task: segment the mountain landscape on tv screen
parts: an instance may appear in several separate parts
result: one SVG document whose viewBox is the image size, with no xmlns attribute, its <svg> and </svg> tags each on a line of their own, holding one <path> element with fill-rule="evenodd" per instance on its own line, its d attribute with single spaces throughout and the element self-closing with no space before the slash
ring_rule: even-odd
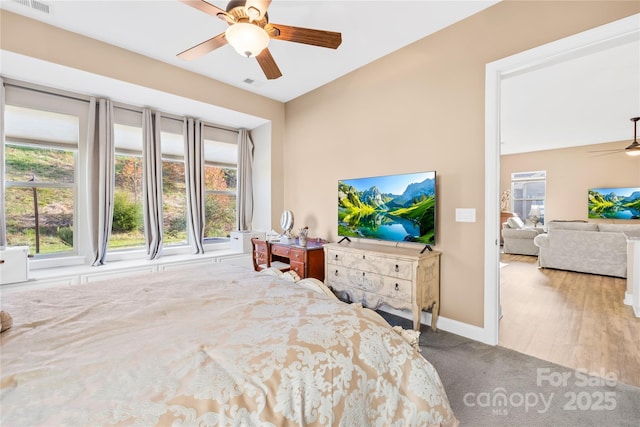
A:
<svg viewBox="0 0 640 427">
<path fill-rule="evenodd" d="M 588 218 L 594 218 L 621 219 L 640 219 L 640 188 L 600 188 L 596 189 L 590 189 L 588 193 Z"/>
<path fill-rule="evenodd" d="M 428 178 L 423 181 L 409 184 L 401 194 L 383 193 L 374 185 L 360 192 L 354 187 L 342 181 L 338 181 L 338 199 L 339 235 L 343 236 L 386 240 L 416 242 L 430 244 L 435 243 L 435 179 Z"/>
</svg>

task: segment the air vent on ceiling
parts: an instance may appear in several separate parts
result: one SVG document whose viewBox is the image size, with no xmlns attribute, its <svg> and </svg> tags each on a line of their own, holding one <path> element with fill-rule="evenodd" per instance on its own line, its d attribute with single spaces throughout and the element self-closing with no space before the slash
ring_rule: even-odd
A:
<svg viewBox="0 0 640 427">
<path fill-rule="evenodd" d="M 248 84 L 252 84 L 256 81 L 250 78 L 247 78 L 243 80 L 244 83 Z"/>
<path fill-rule="evenodd" d="M 51 5 L 41 1 L 37 0 L 12 0 L 13 2 L 21 5 L 47 14 L 51 14 Z"/>
</svg>

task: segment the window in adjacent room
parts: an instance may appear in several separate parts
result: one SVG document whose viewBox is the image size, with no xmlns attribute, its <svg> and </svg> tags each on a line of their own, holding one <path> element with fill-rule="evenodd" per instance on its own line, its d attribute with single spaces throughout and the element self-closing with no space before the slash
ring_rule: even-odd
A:
<svg viewBox="0 0 640 427">
<path fill-rule="evenodd" d="M 30 253 L 36 255 L 76 253 L 76 228 L 75 213 L 76 169 L 79 134 L 79 120 L 77 116 L 17 106 L 7 104 L 5 108 L 5 183 L 6 187 L 5 202 L 7 244 L 11 246 L 29 246 Z"/>
<path fill-rule="evenodd" d="M 522 219 L 533 225 L 540 225 L 544 223 L 546 188 L 546 171 L 533 171 L 531 172 L 516 172 L 511 174 L 511 189 L 513 209 Z"/>
<path fill-rule="evenodd" d="M 205 127 L 204 151 L 205 163 L 205 234 L 205 243 L 229 238 L 230 232 L 234 230 L 236 225 L 237 165 L 237 133 L 232 131 L 217 128 Z"/>
</svg>

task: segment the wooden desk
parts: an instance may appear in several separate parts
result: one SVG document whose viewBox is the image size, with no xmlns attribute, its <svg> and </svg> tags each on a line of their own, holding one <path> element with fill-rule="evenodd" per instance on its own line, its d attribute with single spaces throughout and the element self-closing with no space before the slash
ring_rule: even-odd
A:
<svg viewBox="0 0 640 427">
<path fill-rule="evenodd" d="M 296 272 L 302 278 L 315 278 L 324 282 L 324 272 L 325 274 L 323 242 L 314 241 L 310 239 L 307 243 L 306 247 L 299 246 L 297 242 L 290 243 L 270 242 L 271 250 L 271 260 L 284 262 L 290 264 L 291 270 Z"/>
</svg>

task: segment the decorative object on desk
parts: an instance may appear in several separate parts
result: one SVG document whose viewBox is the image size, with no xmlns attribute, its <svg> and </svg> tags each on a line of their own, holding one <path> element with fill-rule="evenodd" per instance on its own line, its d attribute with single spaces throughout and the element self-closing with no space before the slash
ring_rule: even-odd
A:
<svg viewBox="0 0 640 427">
<path fill-rule="evenodd" d="M 308 226 L 303 227 L 305 228 L 300 229 L 298 240 L 299 241 L 299 245 L 305 247 L 307 246 L 307 242 L 308 232 L 309 231 Z"/>
<path fill-rule="evenodd" d="M 282 243 L 291 243 L 293 240 L 291 233 L 294 223 L 294 216 L 291 210 L 285 210 L 282 215 L 280 220 L 280 224 L 284 234 L 281 236 L 280 241 Z"/>
<path fill-rule="evenodd" d="M 270 242 L 272 242 L 276 241 L 276 242 L 280 241 L 280 234 L 274 230 L 269 231 L 271 232 L 266 233 L 266 240 Z"/>
</svg>

